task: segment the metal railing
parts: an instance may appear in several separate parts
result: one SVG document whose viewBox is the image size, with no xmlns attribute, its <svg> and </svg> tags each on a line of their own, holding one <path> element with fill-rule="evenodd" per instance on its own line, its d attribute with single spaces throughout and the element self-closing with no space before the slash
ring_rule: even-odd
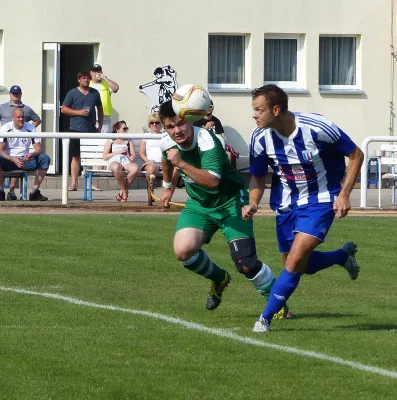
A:
<svg viewBox="0 0 397 400">
<path fill-rule="evenodd" d="M 131 133 L 125 134 L 103 133 L 71 133 L 49 132 L 6 132 L 3 137 L 12 138 L 49 138 L 62 139 L 62 205 L 68 205 L 68 186 L 69 164 L 69 153 L 70 139 L 153 139 L 160 140 L 163 135 L 155 134 L 149 134 Z"/>
<path fill-rule="evenodd" d="M 364 159 L 361 170 L 361 178 L 360 201 L 360 208 L 367 208 L 367 189 L 368 173 L 367 169 L 368 159 L 368 147 L 369 143 L 374 142 L 397 142 L 397 137 L 393 136 L 369 136 L 364 139 L 362 143 L 361 148 L 364 154 Z M 378 172 L 381 174 L 381 171 Z"/>
</svg>

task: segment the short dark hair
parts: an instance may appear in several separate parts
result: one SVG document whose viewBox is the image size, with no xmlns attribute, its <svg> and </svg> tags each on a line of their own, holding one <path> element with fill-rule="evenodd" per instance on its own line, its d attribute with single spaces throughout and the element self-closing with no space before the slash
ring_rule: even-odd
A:
<svg viewBox="0 0 397 400">
<path fill-rule="evenodd" d="M 83 77 L 87 77 L 91 78 L 90 73 L 88 71 L 84 70 L 85 71 L 80 71 L 77 75 L 77 79 L 79 79 Z"/>
<path fill-rule="evenodd" d="M 174 111 L 172 107 L 172 100 L 170 100 L 160 105 L 159 113 L 160 119 L 163 122 L 165 118 L 174 118 L 176 117 L 176 113 Z"/>
<path fill-rule="evenodd" d="M 260 96 L 264 96 L 268 102 L 270 107 L 272 108 L 277 105 L 280 107 L 280 112 L 283 113 L 288 110 L 288 95 L 280 88 L 276 85 L 272 84 L 269 84 L 264 86 L 257 88 L 252 91 L 252 98 L 253 100 Z"/>
</svg>

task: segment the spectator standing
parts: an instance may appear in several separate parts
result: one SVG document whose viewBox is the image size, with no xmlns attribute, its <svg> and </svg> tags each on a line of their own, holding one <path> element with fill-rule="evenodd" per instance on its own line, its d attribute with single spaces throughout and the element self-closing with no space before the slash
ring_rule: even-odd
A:
<svg viewBox="0 0 397 400">
<path fill-rule="evenodd" d="M 98 64 L 94 64 L 91 68 L 90 73 L 91 80 L 89 86 L 99 91 L 102 104 L 104 114 L 102 128 L 101 132 L 108 133 L 112 132 L 112 123 L 111 119 L 113 110 L 111 97 L 112 93 L 117 93 L 119 89 L 119 85 L 113 81 L 103 74 L 102 66 Z M 100 121 L 97 121 L 98 126 Z"/>
<path fill-rule="evenodd" d="M 213 101 L 211 99 L 210 107 L 206 115 L 200 120 L 193 123 L 193 127 L 194 126 L 200 127 L 208 130 L 212 130 L 216 135 L 216 136 L 221 142 L 228 156 L 229 160 L 234 168 L 236 168 L 236 160 L 240 155 L 234 150 L 232 146 L 228 145 L 226 142 L 226 138 L 224 135 L 224 130 L 223 126 L 221 122 L 218 118 L 213 115 L 214 107 Z"/>
<path fill-rule="evenodd" d="M 103 110 L 100 96 L 97 90 L 89 87 L 90 79 L 90 73 L 87 71 L 78 72 L 77 79 L 79 86 L 69 91 L 64 100 L 61 110 L 63 114 L 70 116 L 70 131 L 82 133 L 95 132 L 102 132 Z M 72 182 L 69 191 L 76 191 L 78 186 L 77 181 L 81 166 L 80 143 L 80 139 L 70 139 L 71 171 Z M 98 124 L 96 128 L 96 115 L 98 115 Z"/>
<path fill-rule="evenodd" d="M 119 85 L 115 82 L 111 80 L 103 74 L 103 70 L 101 64 L 94 64 L 91 68 L 90 73 L 91 79 L 90 86 L 98 91 L 100 95 L 103 109 L 104 113 L 103 123 L 101 132 L 106 133 L 112 132 L 112 119 L 111 121 L 113 107 L 111 97 L 112 93 L 117 93 L 119 89 Z M 95 185 L 92 185 L 92 189 L 96 191 L 101 191 L 101 189 Z M 98 166 L 97 169 L 102 169 L 102 166 Z M 98 125 L 98 119 L 97 121 L 97 127 Z"/>
<path fill-rule="evenodd" d="M 22 91 L 21 87 L 17 85 L 12 85 L 9 91 L 10 101 L 0 105 L 0 126 L 10 122 L 13 120 L 12 115 L 14 109 L 19 108 L 23 109 L 24 113 L 25 122 L 31 122 L 34 127 L 40 126 L 41 122 L 40 117 L 36 114 L 32 108 L 22 102 Z M 15 188 L 17 180 L 16 178 L 11 178 L 10 183 L 10 189 L 7 195 L 7 200 L 17 200 L 17 196 L 15 194 Z"/>
<path fill-rule="evenodd" d="M 20 106 L 13 109 L 12 117 L 12 121 L 5 124 L 0 128 L 0 201 L 5 201 L 5 195 L 3 185 L 3 171 L 23 170 L 26 171 L 36 170 L 36 175 L 32 191 L 29 195 L 29 201 L 45 201 L 49 199 L 42 195 L 39 188 L 45 176 L 50 164 L 50 157 L 42 152 L 41 138 L 7 138 L 7 132 L 35 132 L 35 125 L 25 122 L 24 110 Z M 29 150 L 31 143 L 35 151 L 30 153 Z"/>
<path fill-rule="evenodd" d="M 223 134 L 224 134 L 224 129 L 221 122 L 218 118 L 213 115 L 214 105 L 212 99 L 207 113 L 202 119 L 197 121 L 193 123 L 193 126 L 195 126 L 203 128 L 209 130 L 213 130 L 215 134 L 217 134 L 219 138 L 224 146 L 225 148 L 225 142 Z"/>
</svg>

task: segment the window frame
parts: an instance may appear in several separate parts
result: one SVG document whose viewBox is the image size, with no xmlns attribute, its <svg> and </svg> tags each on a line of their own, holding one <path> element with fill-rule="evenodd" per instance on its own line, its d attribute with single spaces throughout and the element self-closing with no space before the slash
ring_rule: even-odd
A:
<svg viewBox="0 0 397 400">
<path fill-rule="evenodd" d="M 355 34 L 320 34 L 319 38 L 318 51 L 318 78 L 320 78 L 320 37 L 330 37 L 334 38 L 339 37 L 343 37 L 354 38 L 356 41 L 355 51 L 356 59 L 355 57 L 356 77 L 356 85 L 320 85 L 320 82 L 318 80 L 318 87 L 320 92 L 329 92 L 336 91 L 334 92 L 347 91 L 362 91 L 362 56 L 361 39 L 361 35 Z"/>
<path fill-rule="evenodd" d="M 209 50 L 209 36 L 242 36 L 244 39 L 243 58 L 244 56 L 244 83 L 240 84 L 236 83 L 223 84 L 213 83 L 208 82 L 209 76 L 208 65 L 207 66 L 207 76 L 208 88 L 209 90 L 216 89 L 222 89 L 226 90 L 231 89 L 231 90 L 235 89 L 239 90 L 244 89 L 248 89 L 252 86 L 249 78 L 251 73 L 251 34 L 247 33 L 231 33 L 233 32 L 225 33 L 213 33 L 209 32 L 208 35 L 208 42 L 207 40 L 208 52 Z M 209 65 L 210 60 L 208 58 L 208 63 Z"/>
<path fill-rule="evenodd" d="M 269 84 L 274 84 L 285 90 L 291 89 L 306 90 L 306 35 L 301 33 L 302 34 L 265 34 L 263 40 L 263 58 L 264 60 L 265 39 L 281 40 L 286 39 L 293 40 L 297 40 L 297 66 L 296 81 L 268 81 L 264 79 L 265 72 L 263 64 L 263 79 L 264 85 Z"/>
<path fill-rule="evenodd" d="M 5 60 L 4 53 L 5 55 L 4 38 L 4 30 L 2 29 L 0 29 L 0 90 L 4 90 L 5 76 L 4 69 L 5 71 Z"/>
</svg>

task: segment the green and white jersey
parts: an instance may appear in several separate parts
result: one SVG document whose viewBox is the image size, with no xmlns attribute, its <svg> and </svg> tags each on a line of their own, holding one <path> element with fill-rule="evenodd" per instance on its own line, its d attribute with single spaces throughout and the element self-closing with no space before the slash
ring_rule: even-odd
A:
<svg viewBox="0 0 397 400">
<path fill-rule="evenodd" d="M 221 143 L 211 131 L 211 133 L 205 129 L 197 127 L 193 127 L 194 133 L 194 139 L 190 149 L 183 148 L 173 141 L 167 133 L 161 140 L 161 147 L 163 152 L 163 156 L 169 163 L 166 153 L 166 151 L 172 148 L 178 149 L 183 160 L 187 163 L 199 169 L 206 170 L 220 179 L 219 186 L 213 190 L 208 189 L 197 184 L 179 168 L 178 169 L 184 181 L 188 195 L 203 207 L 212 208 L 223 206 L 229 200 L 233 198 L 245 187 L 240 173 L 231 166 L 226 153 Z"/>
</svg>

